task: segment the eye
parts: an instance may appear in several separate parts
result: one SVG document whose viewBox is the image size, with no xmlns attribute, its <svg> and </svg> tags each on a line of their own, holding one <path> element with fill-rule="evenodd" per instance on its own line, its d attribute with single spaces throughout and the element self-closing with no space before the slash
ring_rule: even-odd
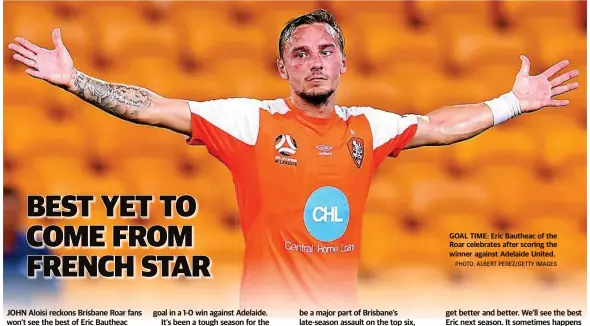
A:
<svg viewBox="0 0 590 326">
<path fill-rule="evenodd" d="M 306 55 L 306 53 L 304 52 L 298 52 L 296 55 L 297 58 L 304 58 Z"/>
<path fill-rule="evenodd" d="M 325 50 L 321 52 L 322 54 L 323 55 L 328 56 L 332 54 L 332 51 L 330 50 Z"/>
</svg>

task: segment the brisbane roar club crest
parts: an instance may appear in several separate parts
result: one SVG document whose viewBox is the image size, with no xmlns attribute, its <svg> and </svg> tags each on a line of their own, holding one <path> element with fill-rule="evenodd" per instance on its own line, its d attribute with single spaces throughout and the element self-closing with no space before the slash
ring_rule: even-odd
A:
<svg viewBox="0 0 590 326">
<path fill-rule="evenodd" d="M 361 138 L 355 137 L 353 137 L 348 141 L 347 146 L 350 154 L 352 158 L 355 165 L 360 169 L 361 166 L 364 158 L 364 142 Z"/>
</svg>

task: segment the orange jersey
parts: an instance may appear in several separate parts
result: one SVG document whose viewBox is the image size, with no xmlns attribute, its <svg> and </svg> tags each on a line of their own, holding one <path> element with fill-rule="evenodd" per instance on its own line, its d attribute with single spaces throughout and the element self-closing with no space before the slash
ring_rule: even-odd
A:
<svg viewBox="0 0 590 326">
<path fill-rule="evenodd" d="M 369 107 L 336 107 L 330 118 L 315 118 L 305 115 L 287 99 L 265 100 L 235 98 L 201 102 L 189 101 L 192 118 L 192 137 L 186 141 L 192 145 L 205 145 L 209 152 L 230 168 L 235 185 L 245 243 L 245 251 L 240 305 L 245 308 L 289 308 L 354 307 L 356 303 L 357 274 L 361 241 L 362 217 L 372 177 L 377 167 L 389 156 L 397 157 L 417 131 L 417 117 L 411 114 L 403 116 Z"/>
</svg>

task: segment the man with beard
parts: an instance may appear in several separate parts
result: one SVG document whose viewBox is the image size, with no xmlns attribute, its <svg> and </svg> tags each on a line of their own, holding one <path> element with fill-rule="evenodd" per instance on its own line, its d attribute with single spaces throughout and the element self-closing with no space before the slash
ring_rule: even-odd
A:
<svg viewBox="0 0 590 326">
<path fill-rule="evenodd" d="M 334 102 L 341 75 L 347 70 L 344 37 L 333 16 L 323 9 L 289 20 L 280 35 L 277 66 L 280 76 L 290 84 L 290 97 L 271 100 L 240 98 L 219 99 L 202 102 L 164 98 L 147 89 L 103 81 L 76 70 L 57 29 L 53 31 L 54 50 L 43 49 L 20 37 L 8 47 L 16 52 L 14 58 L 28 67 L 27 74 L 63 88 L 108 113 L 131 122 L 166 128 L 184 135 L 189 145 L 201 145 L 230 169 L 234 180 L 245 243 L 245 255 L 242 278 L 241 305 L 247 308 L 283 308 L 302 309 L 337 308 L 342 309 L 355 307 L 362 216 L 372 176 L 379 165 L 388 157 L 397 157 L 402 150 L 424 146 L 448 145 L 469 139 L 511 118 L 549 106 L 566 106 L 568 101 L 551 98 L 578 87 L 577 82 L 559 86 L 579 74 L 575 69 L 550 81 L 553 75 L 568 65 L 567 61 L 560 62 L 538 76 L 529 76 L 530 63 L 524 56 L 512 90 L 494 99 L 476 104 L 445 106 L 425 115 L 401 115 L 370 107 L 343 107 Z"/>
</svg>

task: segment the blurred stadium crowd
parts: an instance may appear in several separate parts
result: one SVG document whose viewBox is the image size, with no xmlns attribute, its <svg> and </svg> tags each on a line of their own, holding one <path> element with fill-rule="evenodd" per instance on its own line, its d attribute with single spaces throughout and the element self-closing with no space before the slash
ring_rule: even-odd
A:
<svg viewBox="0 0 590 326">
<path fill-rule="evenodd" d="M 423 148 L 402 153 L 399 159 L 387 161 L 377 173 L 368 202 L 364 224 L 362 281 L 414 279 L 419 284 L 425 277 L 414 268 L 428 267 L 456 286 L 468 278 L 452 268 L 448 255 L 449 232 L 551 232 L 559 235 L 557 253 L 559 268 L 530 269 L 538 284 L 552 284 L 563 275 L 585 275 L 586 263 L 586 2 L 563 1 L 555 2 L 476 1 L 470 2 L 163 2 L 18 2 L 4 2 L 4 44 L 20 35 L 41 46 L 52 48 L 51 30 L 58 27 L 78 69 L 103 80 L 142 86 L 165 96 L 201 100 L 229 97 L 279 98 L 288 96 L 288 85 L 277 75 L 275 62 L 279 32 L 288 19 L 320 7 L 333 11 L 345 34 L 349 68 L 341 80 L 340 105 L 368 105 L 399 113 L 426 113 L 442 105 L 479 102 L 509 91 L 520 66 L 519 54 L 526 54 L 531 61 L 531 74 L 538 74 L 561 59 L 570 59 L 570 68 L 581 70 L 579 91 L 561 96 L 572 102 L 566 109 L 546 109 L 532 115 L 520 117 L 467 142 L 444 148 Z M 187 146 L 181 135 L 120 121 L 43 82 L 30 78 L 5 50 L 4 67 L 4 184 L 16 186 L 23 194 L 92 193 L 192 194 L 199 200 L 200 212 L 193 224 L 197 227 L 197 245 L 192 254 L 209 254 L 217 266 L 231 266 L 232 272 L 240 269 L 243 241 L 237 216 L 231 175 L 203 149 Z M 146 224 L 181 223 L 164 219 L 160 205 L 154 205 L 152 218 Z M 103 219 L 100 205 L 94 205 L 92 224 L 122 223 Z M 386 278 L 381 272 L 411 268 L 411 272 Z M 90 252 L 78 249 L 67 252 Z"/>
</svg>

